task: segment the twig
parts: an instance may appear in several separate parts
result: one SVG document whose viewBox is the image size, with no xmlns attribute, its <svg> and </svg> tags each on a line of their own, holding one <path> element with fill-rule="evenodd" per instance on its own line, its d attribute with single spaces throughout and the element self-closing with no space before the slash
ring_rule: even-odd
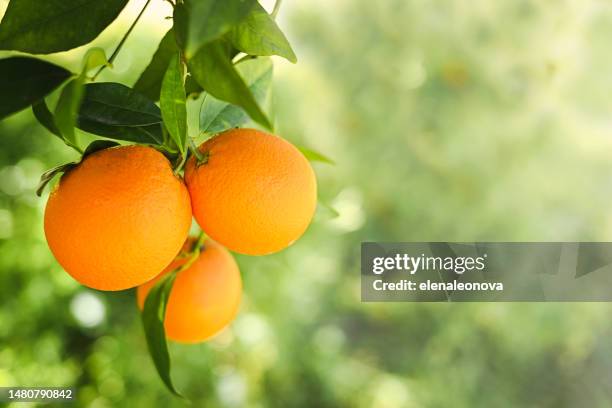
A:
<svg viewBox="0 0 612 408">
<path fill-rule="evenodd" d="M 129 36 L 144 13 L 149 4 L 150 4 L 151 0 L 147 0 L 145 4 L 142 9 L 117 46 L 111 55 L 108 61 L 108 64 L 103 65 L 96 73 L 91 80 L 95 80 L 107 66 L 112 64 L 116 58 L 126 41 Z"/>
</svg>

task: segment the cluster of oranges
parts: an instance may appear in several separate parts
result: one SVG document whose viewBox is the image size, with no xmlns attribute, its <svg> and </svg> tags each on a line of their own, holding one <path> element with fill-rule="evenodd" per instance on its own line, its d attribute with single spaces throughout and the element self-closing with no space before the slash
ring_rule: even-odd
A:
<svg viewBox="0 0 612 408">
<path fill-rule="evenodd" d="M 165 321 L 166 334 L 171 339 L 183 342 L 197 342 L 205 340 L 217 333 L 234 318 L 240 302 L 242 284 L 239 269 L 229 250 L 248 255 L 266 255 L 282 250 L 299 238 L 307 228 L 315 211 L 317 192 L 315 175 L 307 159 L 290 143 L 276 136 L 252 129 L 233 129 L 211 138 L 199 147 L 200 158 L 192 156 L 186 164 L 184 181 L 174 173 L 171 164 L 163 154 L 151 147 L 138 145 L 113 147 L 93 153 L 64 175 L 51 193 L 45 210 L 44 227 L 49 247 L 60 264 L 77 281 L 93 289 L 113 291 L 137 287 L 138 303 L 141 308 L 149 291 L 161 276 L 184 265 L 195 242 L 188 237 L 193 217 L 210 239 L 204 240 L 196 260 L 177 275 L 168 303 Z"/>
</svg>

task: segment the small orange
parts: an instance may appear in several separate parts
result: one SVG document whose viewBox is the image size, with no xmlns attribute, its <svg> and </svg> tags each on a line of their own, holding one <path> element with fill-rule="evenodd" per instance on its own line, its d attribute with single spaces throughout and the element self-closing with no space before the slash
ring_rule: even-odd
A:
<svg viewBox="0 0 612 408">
<path fill-rule="evenodd" d="M 242 284 L 240 273 L 237 265 L 231 254 L 225 248 L 210 240 L 206 240 L 198 257 L 190 267 L 178 273 L 171 290 L 167 306 L 164 324 L 167 337 L 175 341 L 186 343 L 195 343 L 204 341 L 218 333 L 233 320 L 238 310 L 241 298 Z M 143 309 L 146 297 L 156 282 L 165 274 L 185 264 L 187 258 L 179 257 L 163 272 L 156 278 L 138 287 L 137 292 L 137 300 L 139 308 Z M 184 248 L 190 248 L 194 243 L 194 239 L 189 239 Z"/>
<path fill-rule="evenodd" d="M 229 249 L 240 253 L 252 255 L 264 255 L 279 251 L 290 245 L 302 235 L 310 223 L 316 207 L 317 197 L 317 186 L 314 172 L 310 164 L 300 151 L 287 141 L 271 134 L 252 129 L 233 129 L 220 134 L 204 142 L 199 149 L 208 160 L 199 164 L 194 156 L 188 161 L 185 172 L 185 179 L 191 198 L 195 218 L 203 230 L 212 238 Z"/>
<path fill-rule="evenodd" d="M 51 193 L 45 210 L 44 227 L 49 247 L 60 264 L 72 277 L 84 285 L 98 290 L 121 290 L 134 287 L 153 278 L 172 261 L 181 248 L 188 234 L 192 218 L 189 195 L 183 182 L 173 174 L 169 161 L 159 152 L 151 147 L 137 146 L 121 146 L 96 152 L 88 156 L 76 167 L 65 174 Z"/>
</svg>

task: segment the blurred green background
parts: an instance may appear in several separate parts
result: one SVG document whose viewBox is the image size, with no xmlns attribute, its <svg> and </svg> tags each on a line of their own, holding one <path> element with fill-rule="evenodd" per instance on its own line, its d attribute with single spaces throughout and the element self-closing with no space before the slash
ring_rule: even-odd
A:
<svg viewBox="0 0 612 408">
<path fill-rule="evenodd" d="M 310 0 L 286 0 L 279 18 L 301 59 L 296 66 L 277 59 L 273 97 L 278 133 L 293 142 L 326 153 L 337 165 L 315 164 L 322 201 L 332 204 L 339 216 L 322 206 L 306 235 L 286 252 L 264 258 L 238 256 L 244 280 L 244 299 L 239 317 L 227 330 L 206 344 L 196 346 L 170 345 L 176 384 L 199 407 L 608 407 L 612 405 L 612 305 L 604 303 L 543 304 L 366 304 L 360 302 L 359 243 L 366 240 L 517 241 L 612 240 L 612 119 L 609 110 L 612 105 L 612 4 L 596 0 L 431 0 Z M 133 292 L 101 293 L 79 286 L 56 264 L 44 241 L 42 219 L 46 197 L 38 199 L 33 192 L 42 171 L 74 158 L 73 152 L 35 123 L 29 111 L 0 123 L 0 386 L 75 386 L 80 407 L 117 407 L 185 406 L 166 392 L 149 358 Z M 169 5 L 162 0 L 155 0 L 105 79 L 131 84 L 146 65 L 168 25 Z M 135 0 L 95 43 L 111 50 L 144 2 Z M 67 67 L 77 67 L 87 47 L 49 58 Z"/>
</svg>

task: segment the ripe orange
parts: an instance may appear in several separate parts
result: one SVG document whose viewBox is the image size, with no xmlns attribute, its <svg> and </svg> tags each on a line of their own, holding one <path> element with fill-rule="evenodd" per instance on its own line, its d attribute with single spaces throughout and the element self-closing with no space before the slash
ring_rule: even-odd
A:
<svg viewBox="0 0 612 408">
<path fill-rule="evenodd" d="M 198 166 L 195 156 L 188 161 L 185 172 L 185 179 L 191 198 L 195 218 L 203 230 L 212 238 L 229 249 L 240 253 L 252 255 L 263 255 L 276 252 L 289 246 L 301 236 L 309 225 L 316 207 L 317 197 L 317 186 L 314 172 L 306 158 L 290 143 L 276 136 L 252 129 L 232 129 L 212 138 L 201 145 L 199 149 L 209 159 Z"/>
<path fill-rule="evenodd" d="M 185 343 L 194 343 L 201 342 L 215 335 L 228 325 L 234 318 L 238 310 L 241 298 L 242 284 L 240 273 L 237 265 L 231 254 L 225 248 L 208 239 L 204 244 L 202 251 L 196 261 L 187 269 L 178 273 L 170 293 L 164 323 L 167 337 L 173 340 Z M 161 276 L 183 265 L 187 259 L 183 257 L 177 259 L 156 278 L 138 287 L 137 292 L 138 307 L 142 310 L 148 293 Z M 186 247 L 191 247 L 195 241 L 191 239 L 186 243 Z"/>
<path fill-rule="evenodd" d="M 122 146 L 96 152 L 87 157 L 75 168 L 64 174 L 57 186 L 51 193 L 45 211 L 44 228 L 49 247 L 60 264 L 71 276 L 84 285 L 98 290 L 121 290 L 136 286 L 153 278 L 169 264 L 179 251 L 188 234 L 191 222 L 191 211 L 189 195 L 183 182 L 173 174 L 169 161 L 160 153 L 153 148 L 141 146 Z"/>
</svg>

